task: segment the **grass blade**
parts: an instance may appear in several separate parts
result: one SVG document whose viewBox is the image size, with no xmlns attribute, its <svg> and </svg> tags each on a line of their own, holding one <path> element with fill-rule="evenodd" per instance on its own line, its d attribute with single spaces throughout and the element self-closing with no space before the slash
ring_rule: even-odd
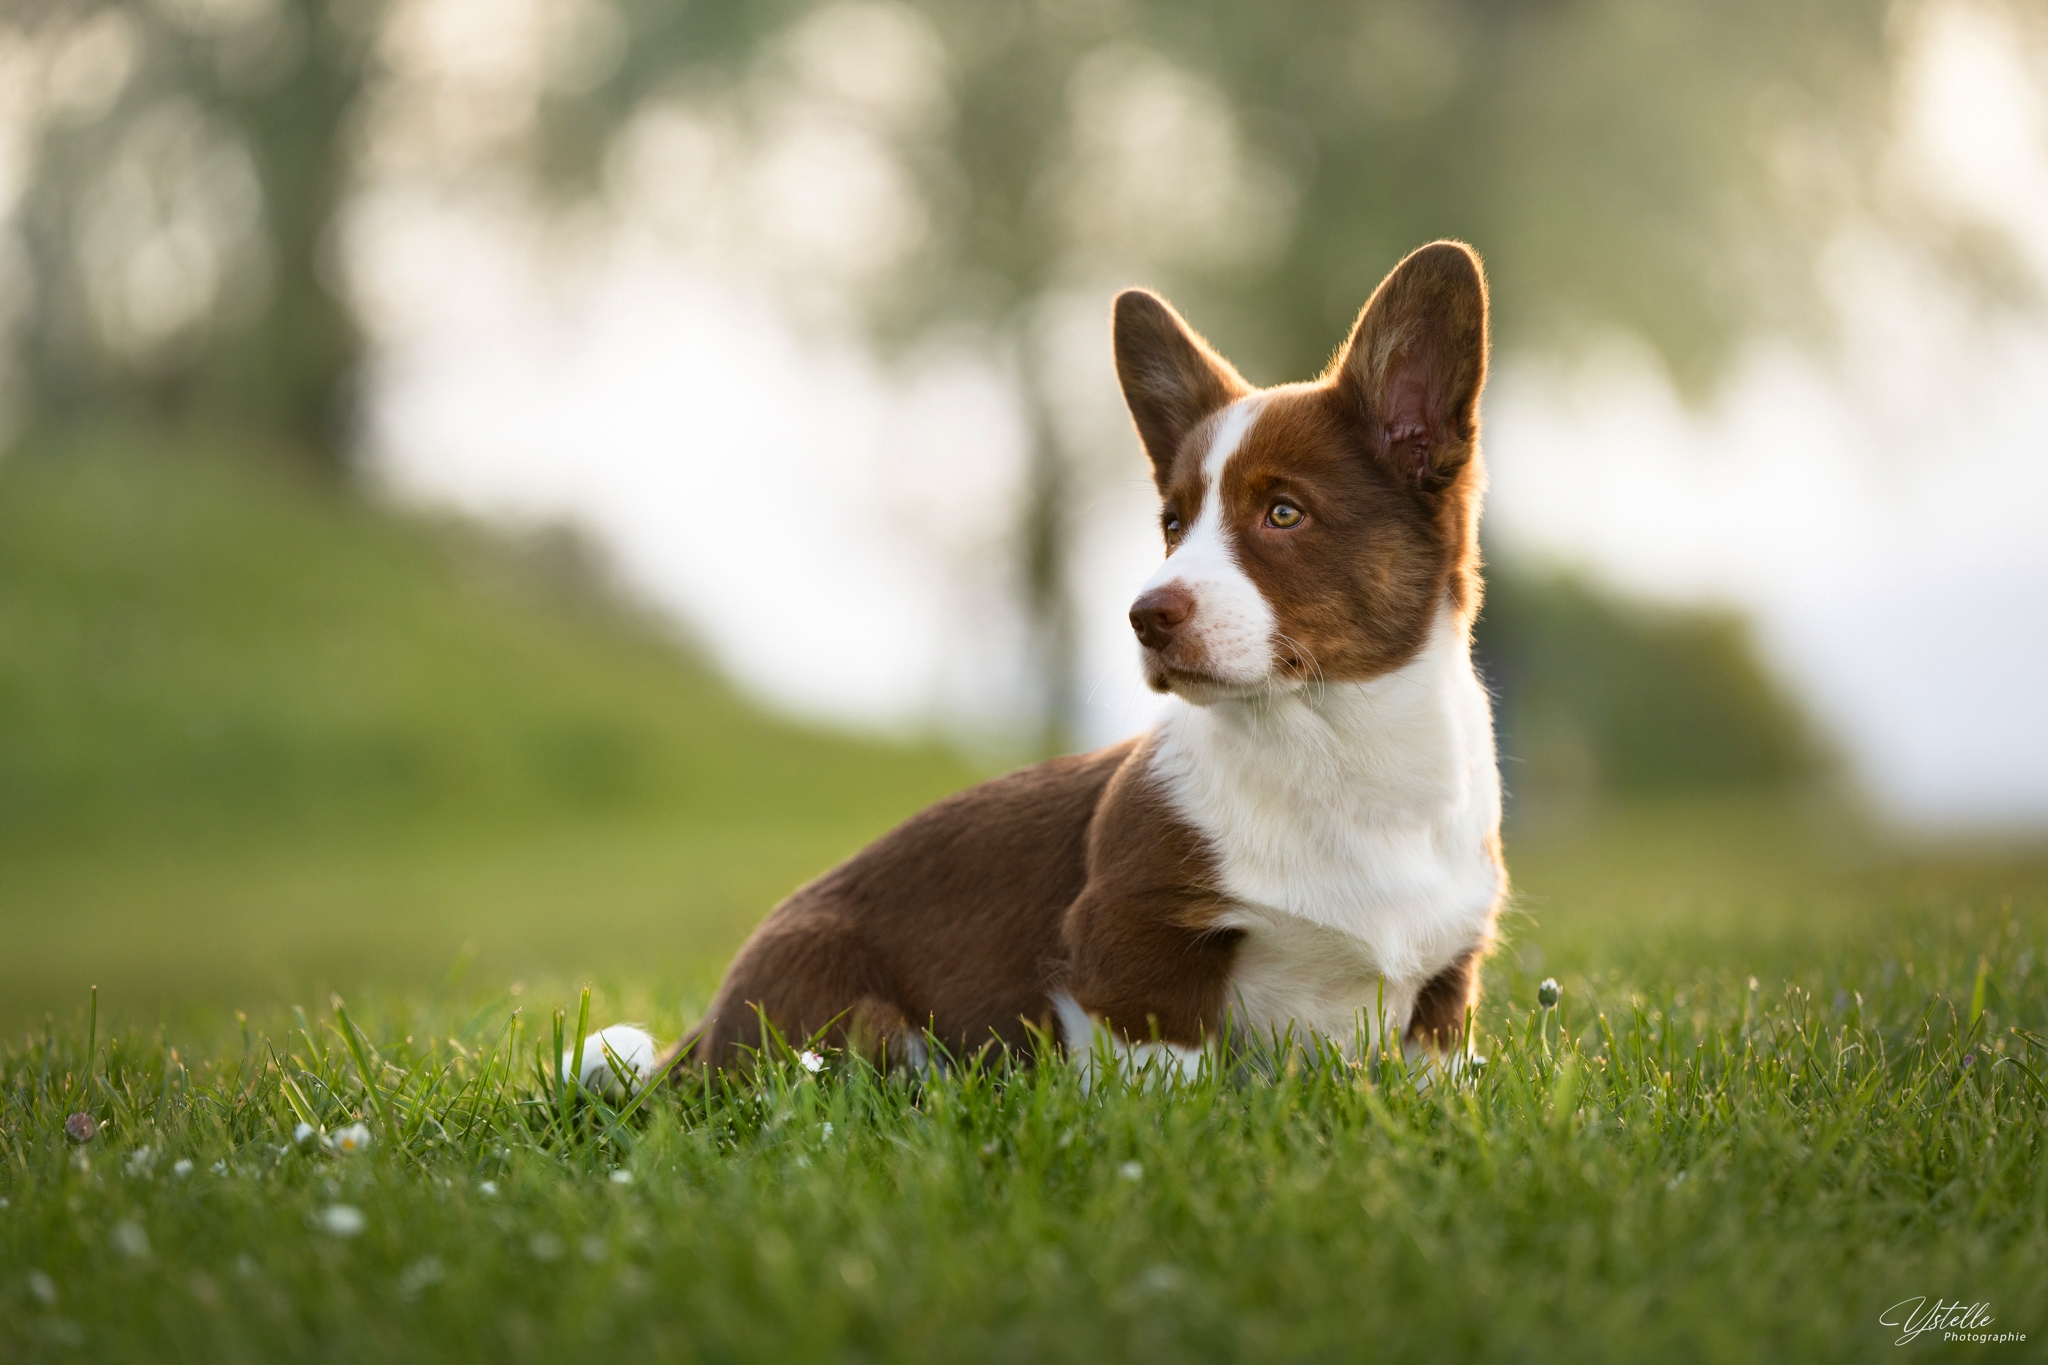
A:
<svg viewBox="0 0 2048 1365">
<path fill-rule="evenodd" d="M 386 1134 L 386 1140 L 395 1150 L 402 1145 L 403 1136 L 384 1090 L 378 1080 L 370 1059 L 374 1052 L 349 1018 L 341 998 L 337 995 L 331 1000 L 343 1041 L 370 1095 Z"/>
</svg>

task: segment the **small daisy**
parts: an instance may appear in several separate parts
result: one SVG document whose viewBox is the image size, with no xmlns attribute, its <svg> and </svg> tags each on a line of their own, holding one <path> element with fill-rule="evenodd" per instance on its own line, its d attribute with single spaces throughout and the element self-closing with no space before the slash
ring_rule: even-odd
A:
<svg viewBox="0 0 2048 1365">
<path fill-rule="evenodd" d="M 359 1122 L 337 1130 L 324 1139 L 324 1146 L 331 1152 L 346 1155 L 359 1153 L 368 1149 L 372 1141 L 371 1131 L 366 1124 Z"/>
<path fill-rule="evenodd" d="M 800 1053 L 798 1060 L 805 1070 L 813 1075 L 820 1072 L 824 1065 L 824 1059 L 820 1054 L 807 1049 Z"/>
<path fill-rule="evenodd" d="M 315 1137 L 318 1131 L 311 1123 L 299 1122 L 293 1130 L 293 1145 L 302 1147 Z"/>
<path fill-rule="evenodd" d="M 1123 1179 L 1135 1182 L 1141 1180 L 1144 1174 L 1144 1168 L 1140 1162 L 1134 1160 L 1123 1163 L 1119 1168 L 1119 1173 Z"/>
<path fill-rule="evenodd" d="M 623 1169 L 616 1169 L 609 1173 L 609 1182 L 620 1185 L 630 1185 L 634 1179 L 631 1171 Z"/>
<path fill-rule="evenodd" d="M 500 1191 L 497 1182 L 490 1180 L 485 1180 L 479 1183 L 478 1190 L 484 1197 L 496 1197 Z"/>
<path fill-rule="evenodd" d="M 180 1158 L 172 1165 L 172 1173 L 175 1178 L 181 1179 L 189 1176 L 194 1168 L 194 1162 L 189 1158 Z"/>
</svg>

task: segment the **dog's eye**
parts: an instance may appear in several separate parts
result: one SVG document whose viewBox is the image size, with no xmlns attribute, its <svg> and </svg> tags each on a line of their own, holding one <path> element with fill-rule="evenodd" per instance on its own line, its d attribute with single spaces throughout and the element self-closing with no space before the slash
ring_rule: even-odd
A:
<svg viewBox="0 0 2048 1365">
<path fill-rule="evenodd" d="M 1178 516 L 1169 516 L 1165 519 L 1163 528 L 1165 536 L 1170 542 L 1178 540 L 1182 531 L 1182 524 Z"/>
<path fill-rule="evenodd" d="M 1296 506 L 1283 502 L 1273 504 L 1266 519 L 1268 525 L 1278 529 L 1291 529 L 1303 520 L 1304 515 Z"/>
</svg>

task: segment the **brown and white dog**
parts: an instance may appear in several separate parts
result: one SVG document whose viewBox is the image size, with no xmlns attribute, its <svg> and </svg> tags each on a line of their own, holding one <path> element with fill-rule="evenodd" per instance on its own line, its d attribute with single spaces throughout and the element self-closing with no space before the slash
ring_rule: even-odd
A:
<svg viewBox="0 0 2048 1365">
<path fill-rule="evenodd" d="M 1166 559 L 1129 611 L 1150 685 L 1178 702 L 1150 734 L 1093 753 L 1050 760 L 965 791 L 925 811 L 786 899 L 743 946 L 702 1024 L 677 1050 L 697 1064 L 732 1065 L 761 1040 L 762 1016 L 793 1043 L 816 1034 L 876 1057 L 922 1064 L 927 1035 L 959 1053 L 997 1042 L 1028 1050 L 1034 1027 L 1091 1056 L 1104 1038 L 1119 1053 L 1186 1067 L 1224 1034 L 1320 1036 L 1352 1054 L 1381 1044 L 1381 1022 L 1437 1057 L 1458 1048 L 1506 883 L 1499 838 L 1500 792 L 1488 695 L 1470 662 L 1469 633 L 1481 596 L 1476 530 L 1484 481 L 1477 412 L 1488 357 L 1488 300 L 1480 261 L 1466 246 L 1441 241 L 1410 254 L 1377 288 L 1340 353 L 1317 381 L 1255 390 L 1159 297 L 1134 289 L 1116 299 L 1113 327 L 1117 371 L 1161 497 Z"/>
</svg>

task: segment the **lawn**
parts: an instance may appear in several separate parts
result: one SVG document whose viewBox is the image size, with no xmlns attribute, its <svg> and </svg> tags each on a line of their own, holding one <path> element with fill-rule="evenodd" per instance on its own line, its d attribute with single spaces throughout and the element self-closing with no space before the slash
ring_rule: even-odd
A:
<svg viewBox="0 0 2048 1365">
<path fill-rule="evenodd" d="M 93 455 L 0 466 L 0 1140 L 0 1360 L 563 1360 L 583 1351 L 654 1360 L 1854 1360 L 1963 1351 L 2043 1356 L 2048 1183 L 2039 1180 L 2048 1107 L 2048 850 L 1918 842 L 1876 829 L 1825 795 L 1735 793 L 1519 812 L 1508 833 L 1517 897 L 1477 1024 L 1485 1064 L 1459 1083 L 1420 1089 L 1393 1058 L 1354 1067 L 1306 1054 L 1221 1056 L 1196 1083 L 1084 1082 L 1075 1067 L 992 1064 L 914 1079 L 777 1055 L 755 1079 L 687 1083 L 625 1112 L 555 1086 L 549 1058 L 588 1021 L 640 1020 L 668 1039 L 702 1006 L 729 952 L 776 896 L 978 769 L 934 746 L 845 739 L 758 715 L 677 650 L 513 554 L 238 468 Z M 1919 1297 L 1982 1306 L 1978 1329 L 2025 1343 L 1964 1346 L 1879 1321 Z M 81 1112 L 99 1126 L 82 1144 L 64 1126 Z"/>
<path fill-rule="evenodd" d="M 1997 1331 L 2025 1332 L 2037 1357 L 2048 1255 L 2048 1184 L 2040 1181 L 2048 1063 L 2048 867 L 2040 859 L 1882 854 L 1785 811 L 1696 807 L 1599 822 L 1530 853 L 1525 906 L 1490 973 L 1481 1029 L 1486 1064 L 1469 1083 L 1418 1091 L 1395 1066 L 1352 1068 L 1307 1058 L 1236 1058 L 1190 1086 L 1082 1085 L 1073 1067 L 993 1067 L 905 1082 L 831 1056 L 816 1076 L 783 1056 L 758 1081 L 685 1086 L 624 1115 L 556 1090 L 543 1061 L 580 1019 L 574 981 L 383 990 L 176 1030 L 93 1027 L 83 1008 L 9 1040 L 0 1074 L 0 1355 L 8 1359 L 548 1359 L 591 1348 L 674 1360 L 1867 1359 L 1895 1348 L 1880 1315 L 1914 1296 L 1988 1304 Z M 591 1023 L 643 1017 L 668 1036 L 703 994 L 681 945 L 601 978 Z M 364 1122 L 369 1150 L 337 1155 L 292 1135 L 303 1121 L 331 1133 Z M 104 1125 L 84 1146 L 64 1137 L 65 1117 L 84 1110 Z M 1554 1010 L 1537 1004 L 1539 975 L 1562 983 Z"/>
</svg>

